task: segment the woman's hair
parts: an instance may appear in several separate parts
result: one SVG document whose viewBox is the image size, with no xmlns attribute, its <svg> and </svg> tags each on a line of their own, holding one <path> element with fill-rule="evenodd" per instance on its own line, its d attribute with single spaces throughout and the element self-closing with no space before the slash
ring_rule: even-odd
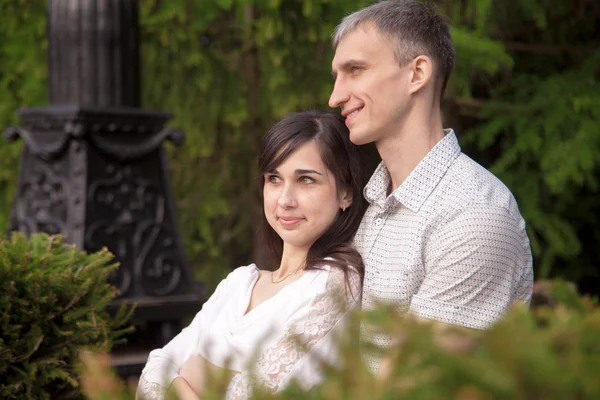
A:
<svg viewBox="0 0 600 400">
<path fill-rule="evenodd" d="M 367 179 L 365 152 L 357 146 L 351 143 L 348 130 L 345 125 L 343 117 L 331 112 L 311 110 L 289 114 L 273 126 L 264 137 L 258 163 L 258 167 L 263 188 L 265 174 L 275 170 L 293 152 L 308 142 L 313 141 L 317 144 L 323 163 L 334 176 L 338 193 L 345 189 L 352 195 L 352 204 L 344 211 L 339 211 L 333 222 L 320 238 L 310 247 L 306 260 L 305 269 L 317 269 L 326 264 L 343 270 L 348 284 L 349 265 L 355 268 L 362 278 L 365 271 L 361 256 L 353 247 L 351 242 L 359 226 L 367 205 L 362 193 Z M 277 264 L 281 262 L 283 250 L 283 241 L 269 224 L 263 211 L 261 229 L 268 256 Z"/>
</svg>

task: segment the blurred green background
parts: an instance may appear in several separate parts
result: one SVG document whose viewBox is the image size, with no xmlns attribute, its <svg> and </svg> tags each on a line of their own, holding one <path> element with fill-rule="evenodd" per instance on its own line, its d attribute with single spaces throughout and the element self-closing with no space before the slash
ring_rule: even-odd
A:
<svg viewBox="0 0 600 400">
<path fill-rule="evenodd" d="M 185 129 L 188 143 L 180 148 L 168 148 L 172 185 L 187 255 L 196 276 L 212 289 L 232 268 L 261 259 L 261 246 L 253 231 L 260 211 L 256 172 L 256 153 L 259 140 L 272 123 L 287 112 L 310 108 L 325 108 L 332 87 L 330 34 L 343 16 L 371 2 L 360 0 L 140 0 L 143 86 L 142 101 L 144 108 L 171 111 L 174 115 L 171 125 Z M 594 0 L 438 0 L 439 10 L 450 18 L 458 59 L 444 105 L 445 126 L 455 128 L 464 152 L 488 168 L 506 183 L 515 195 L 528 226 L 537 278 L 560 277 L 576 282 L 581 291 L 600 294 L 599 218 L 600 110 L 600 1 Z M 15 113 L 21 107 L 47 105 L 45 14 L 46 0 L 0 0 L 0 129 L 19 122 Z M 22 143 L 10 144 L 0 142 L 0 229 L 5 229 L 15 192 Z"/>
</svg>

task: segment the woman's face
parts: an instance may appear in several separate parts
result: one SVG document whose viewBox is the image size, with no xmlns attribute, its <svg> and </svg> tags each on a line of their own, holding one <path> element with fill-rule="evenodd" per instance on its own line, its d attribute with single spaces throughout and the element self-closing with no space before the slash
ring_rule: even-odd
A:
<svg viewBox="0 0 600 400">
<path fill-rule="evenodd" d="M 342 192 L 338 192 L 334 176 L 325 166 L 321 158 L 318 147 L 313 140 L 302 145 L 289 155 L 274 171 L 270 171 L 264 175 L 264 210 L 267 220 L 270 225 L 284 241 L 284 245 L 307 251 L 312 245 L 332 224 L 341 208 L 350 206 L 351 197 Z"/>
</svg>

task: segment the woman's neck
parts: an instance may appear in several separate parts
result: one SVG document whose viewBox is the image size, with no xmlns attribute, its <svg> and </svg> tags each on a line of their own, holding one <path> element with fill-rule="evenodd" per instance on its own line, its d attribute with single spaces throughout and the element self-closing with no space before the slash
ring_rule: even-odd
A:
<svg viewBox="0 0 600 400">
<path fill-rule="evenodd" d="M 278 270 L 274 271 L 274 278 L 282 278 L 287 275 L 295 272 L 299 270 L 305 268 L 306 259 L 308 254 L 308 249 L 295 247 L 284 243 L 282 257 L 280 265 Z"/>
</svg>

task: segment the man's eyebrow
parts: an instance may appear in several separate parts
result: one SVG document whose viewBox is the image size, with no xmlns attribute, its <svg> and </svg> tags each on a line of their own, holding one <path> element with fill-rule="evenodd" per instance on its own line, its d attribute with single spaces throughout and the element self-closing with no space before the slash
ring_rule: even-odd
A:
<svg viewBox="0 0 600 400">
<path fill-rule="evenodd" d="M 356 66 L 363 66 L 367 65 L 367 62 L 365 61 L 360 60 L 356 59 L 350 59 L 340 64 L 336 70 L 332 70 L 332 75 L 334 79 L 334 81 L 337 77 L 337 70 L 347 71 L 350 70 L 351 67 Z"/>
<path fill-rule="evenodd" d="M 317 174 L 321 176 L 323 176 L 321 173 L 315 170 L 305 169 L 296 169 L 295 172 L 297 175 L 308 174 Z"/>
</svg>

